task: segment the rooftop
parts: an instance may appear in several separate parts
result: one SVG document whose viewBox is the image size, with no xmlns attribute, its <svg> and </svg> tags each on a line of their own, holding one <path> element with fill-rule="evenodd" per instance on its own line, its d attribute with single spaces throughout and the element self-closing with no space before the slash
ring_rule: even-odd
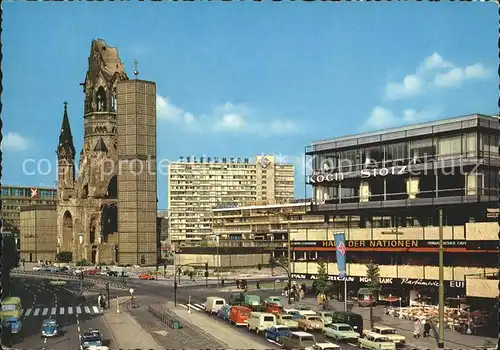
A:
<svg viewBox="0 0 500 350">
<path fill-rule="evenodd" d="M 425 129 L 433 130 L 434 128 L 444 126 L 448 124 L 453 124 L 458 126 L 464 122 L 473 122 L 478 120 L 482 120 L 489 124 L 492 122 L 496 129 L 500 129 L 500 123 L 498 122 L 499 116 L 490 116 L 479 114 L 470 114 L 472 115 L 461 116 L 423 123 L 409 125 L 370 132 L 350 135 L 312 142 L 312 147 L 317 146 L 348 141 L 355 139 L 370 139 L 373 141 L 361 142 L 359 143 L 373 143 L 379 141 L 384 141 L 382 135 L 386 135 L 390 134 L 401 135 L 410 130 L 415 130 L 417 129 L 422 130 L 422 135 L 428 134 L 430 131 Z M 405 137 L 403 136 L 390 137 L 392 139 Z M 417 133 L 413 135 L 408 136 L 417 136 L 421 135 Z"/>
</svg>

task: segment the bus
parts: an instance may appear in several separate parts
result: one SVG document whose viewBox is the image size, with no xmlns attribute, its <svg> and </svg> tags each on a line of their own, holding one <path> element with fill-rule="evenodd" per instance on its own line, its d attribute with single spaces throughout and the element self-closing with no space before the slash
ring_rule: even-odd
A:
<svg viewBox="0 0 500 350">
<path fill-rule="evenodd" d="M 12 334 L 18 334 L 21 330 L 21 326 L 22 326 L 21 322 L 23 311 L 21 299 L 18 297 L 8 297 L 1 301 L 2 306 L 1 313 L 1 320 L 3 325 L 10 324 Z"/>
</svg>

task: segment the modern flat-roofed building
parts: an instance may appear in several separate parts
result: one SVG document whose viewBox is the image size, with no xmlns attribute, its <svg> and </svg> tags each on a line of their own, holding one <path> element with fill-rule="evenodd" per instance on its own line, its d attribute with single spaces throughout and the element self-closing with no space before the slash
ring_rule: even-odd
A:
<svg viewBox="0 0 500 350">
<path fill-rule="evenodd" d="M 488 214 L 488 208 L 498 208 L 498 188 L 500 125 L 495 117 L 475 114 L 456 118 L 315 142 L 305 150 L 313 171 L 306 176 L 306 183 L 312 187 L 313 199 L 307 211 L 310 215 L 334 218 L 328 239 L 305 239 L 292 242 L 293 260 L 292 268 L 295 278 L 315 278 L 319 259 L 325 261 L 331 278 L 335 280 L 338 273 L 333 232 L 345 232 L 347 251 L 347 272 L 350 292 L 354 293 L 366 284 L 366 264 L 371 261 L 379 264 L 382 285 L 394 295 L 401 293 L 403 298 L 414 298 L 418 295 L 426 295 L 435 300 L 437 296 L 438 276 L 439 224 L 442 212 L 444 243 L 444 277 L 447 297 L 467 296 L 471 300 L 494 300 L 498 295 L 498 265 L 498 225 Z M 335 217 L 348 217 L 348 227 L 337 227 Z M 477 281 L 481 282 L 481 288 L 470 288 Z M 470 275 L 476 276 L 473 282 Z"/>
<path fill-rule="evenodd" d="M 294 196 L 294 164 L 282 164 L 276 160 L 274 156 L 266 155 L 258 155 L 252 161 L 248 158 L 188 157 L 179 161 L 170 163 L 168 169 L 168 189 L 169 235 L 172 242 L 178 245 L 199 241 L 212 233 L 212 210 L 218 207 L 232 207 L 258 201 L 265 201 L 271 203 L 281 203 L 293 200 Z"/>
<path fill-rule="evenodd" d="M 57 189 L 53 188 L 41 187 L 17 186 L 8 186 L 2 186 L 1 198 L 2 200 L 2 213 L 3 223 L 2 230 L 9 231 L 18 234 L 20 229 L 20 212 L 22 207 L 37 204 L 49 205 L 56 204 L 57 200 Z"/>
<path fill-rule="evenodd" d="M 20 258 L 27 262 L 55 261 L 56 255 L 59 251 L 60 245 L 60 241 L 57 236 L 57 217 L 56 204 L 52 205 L 32 205 L 22 207 L 20 215 L 21 221 L 20 225 L 21 233 L 21 240 Z"/>
</svg>

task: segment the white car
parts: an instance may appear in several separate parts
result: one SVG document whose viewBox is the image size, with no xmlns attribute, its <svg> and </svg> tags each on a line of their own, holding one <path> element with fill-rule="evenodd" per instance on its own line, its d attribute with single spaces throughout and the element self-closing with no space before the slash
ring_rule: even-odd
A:
<svg viewBox="0 0 500 350">
<path fill-rule="evenodd" d="M 319 342 L 314 345 L 311 347 L 315 350 L 333 350 L 340 349 L 340 346 L 330 342 Z"/>
<path fill-rule="evenodd" d="M 40 271 L 42 267 L 40 266 L 35 266 L 31 269 L 34 271 Z"/>
</svg>

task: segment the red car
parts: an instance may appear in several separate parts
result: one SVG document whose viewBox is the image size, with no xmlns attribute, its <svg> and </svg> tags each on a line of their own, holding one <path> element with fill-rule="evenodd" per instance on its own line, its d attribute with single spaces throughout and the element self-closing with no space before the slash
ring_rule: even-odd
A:
<svg viewBox="0 0 500 350">
<path fill-rule="evenodd" d="M 155 276 L 154 278 L 152 275 L 145 273 L 146 274 L 141 274 L 139 277 L 140 280 L 155 280 Z"/>
</svg>

